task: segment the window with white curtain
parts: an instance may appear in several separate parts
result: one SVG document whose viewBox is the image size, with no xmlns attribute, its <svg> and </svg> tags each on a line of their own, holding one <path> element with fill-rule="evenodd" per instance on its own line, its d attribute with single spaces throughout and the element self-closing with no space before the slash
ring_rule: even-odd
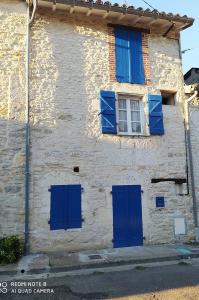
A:
<svg viewBox="0 0 199 300">
<path fill-rule="evenodd" d="M 136 135 L 143 134 L 144 125 L 143 122 L 143 106 L 142 99 L 134 97 L 126 96 L 119 96 L 118 103 L 118 129 L 119 133 L 123 134 Z"/>
</svg>

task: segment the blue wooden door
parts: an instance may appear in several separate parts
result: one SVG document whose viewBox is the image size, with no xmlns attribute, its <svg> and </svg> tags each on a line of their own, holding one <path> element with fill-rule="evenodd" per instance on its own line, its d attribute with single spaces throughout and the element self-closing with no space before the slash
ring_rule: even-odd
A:
<svg viewBox="0 0 199 300">
<path fill-rule="evenodd" d="M 141 194 L 141 185 L 122 185 L 118 186 L 112 186 L 113 210 L 113 242 L 114 248 L 124 247 L 137 246 L 143 245 L 143 240 L 142 217 Z"/>
</svg>

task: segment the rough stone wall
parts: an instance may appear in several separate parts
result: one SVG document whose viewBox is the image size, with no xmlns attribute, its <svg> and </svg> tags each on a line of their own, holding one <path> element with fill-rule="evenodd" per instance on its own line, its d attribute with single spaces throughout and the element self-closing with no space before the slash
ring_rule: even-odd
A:
<svg viewBox="0 0 199 300">
<path fill-rule="evenodd" d="M 85 249 L 92 248 L 112 247 L 112 198 L 111 193 L 112 185 L 123 184 L 141 184 L 144 192 L 142 196 L 143 220 L 145 243 L 163 243 L 176 241 L 174 234 L 174 216 L 182 216 L 186 217 L 187 231 L 187 236 L 181 239 L 186 239 L 193 233 L 192 202 L 190 196 L 177 196 L 174 183 L 168 183 L 151 184 L 151 179 L 159 177 L 186 177 L 185 168 L 185 148 L 182 103 L 184 95 L 183 88 L 183 79 L 178 41 L 156 36 L 149 37 L 149 53 L 151 64 L 151 85 L 139 85 L 123 84 L 110 81 L 109 64 L 109 47 L 108 28 L 105 20 L 91 19 L 75 16 L 70 16 L 57 11 L 54 15 L 50 11 L 39 9 L 32 29 L 31 42 L 31 156 L 31 216 L 30 220 L 31 252 L 42 251 Z M 132 137 L 112 135 L 104 135 L 100 134 L 99 107 L 99 92 L 102 89 L 143 95 L 146 119 L 145 136 L 137 137 Z M 50 231 L 48 222 L 50 215 L 50 194 L 48 190 L 51 185 L 60 184 L 80 184 L 84 189 L 82 196 L 82 213 L 84 220 L 82 229 Z M 149 136 L 147 98 L 147 93 L 159 93 L 160 89 L 177 92 L 176 101 L 176 106 L 163 106 L 165 132 L 164 136 Z M 166 207 L 162 209 L 155 209 L 155 195 L 163 195 L 166 199 Z M 73 166 L 80 166 L 80 173 L 73 173 Z"/>
<path fill-rule="evenodd" d="M 190 108 L 190 126 L 191 142 L 191 146 L 193 162 L 193 169 L 195 184 L 196 197 L 197 203 L 198 219 L 199 221 L 199 106 L 198 104 L 196 105 L 191 105 Z"/>
<path fill-rule="evenodd" d="M 0 180 L 0 220 L 0 236 L 16 234 L 22 234 L 24 226 L 24 142 L 24 134 L 25 100 L 26 96 L 25 88 L 26 60 L 26 5 L 20 1 L 7 1 L 1 0 L 0 5 L 0 64 L 1 68 L 0 77 Z"/>
</svg>

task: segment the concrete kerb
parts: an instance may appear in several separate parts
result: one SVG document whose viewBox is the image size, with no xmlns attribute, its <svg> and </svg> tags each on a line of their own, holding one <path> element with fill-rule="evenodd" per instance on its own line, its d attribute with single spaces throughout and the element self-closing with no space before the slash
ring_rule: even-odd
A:
<svg viewBox="0 0 199 300">
<path fill-rule="evenodd" d="M 56 266 L 50 266 L 49 261 L 49 256 L 48 259 L 48 264 L 46 258 L 46 265 L 43 264 L 41 269 L 37 264 L 35 268 L 35 266 L 25 265 L 20 262 L 16 269 L 16 264 L 12 270 L 10 265 L 9 268 L 3 267 L 0 268 L 0 275 L 9 275 L 13 276 L 19 274 L 29 275 L 34 274 L 52 273 L 56 273 L 86 269 L 93 269 L 113 267 L 129 265 L 145 264 L 150 263 L 157 263 L 177 261 L 186 260 L 195 258 L 199 258 L 199 253 L 190 253 L 192 254 L 178 255 L 152 258 L 136 259 L 119 259 L 115 261 L 108 260 L 100 262 L 81 263 L 74 265 L 58 267 Z M 27 262 L 30 258 L 26 258 Z M 30 259 L 32 259 L 32 255 L 31 257 Z"/>
<path fill-rule="evenodd" d="M 75 270 L 98 268 L 114 267 L 118 266 L 142 264 L 159 262 L 159 263 L 163 262 L 181 260 L 189 259 L 194 258 L 199 258 L 199 254 L 194 254 L 190 255 L 183 255 L 164 257 L 145 259 L 139 259 L 123 260 L 119 260 L 114 262 L 110 261 L 103 262 L 99 263 L 95 263 L 85 264 L 73 266 L 53 267 L 49 268 L 49 273 L 54 273 L 70 271 Z M 35 270 L 30 270 L 29 274 L 33 274 Z"/>
</svg>

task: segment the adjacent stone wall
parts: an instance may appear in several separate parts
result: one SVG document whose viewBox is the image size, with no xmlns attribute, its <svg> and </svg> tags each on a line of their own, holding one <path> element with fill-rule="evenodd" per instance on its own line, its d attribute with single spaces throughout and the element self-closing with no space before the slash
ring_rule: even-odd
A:
<svg viewBox="0 0 199 300">
<path fill-rule="evenodd" d="M 0 77 L 0 216 L 0 236 L 16 234 L 22 235 L 24 226 L 24 144 L 25 146 L 24 131 L 25 103 L 26 95 L 25 88 L 26 80 L 26 26 L 27 22 L 26 15 L 26 5 L 20 1 L 7 1 L 1 0 L 0 5 L 0 64 L 1 68 Z"/>
<path fill-rule="evenodd" d="M 192 104 L 190 107 L 190 124 L 191 144 L 191 148 L 193 159 L 193 169 L 195 184 L 196 197 L 197 203 L 198 219 L 199 221 L 199 106 L 197 105 L 193 106 Z"/>
<path fill-rule="evenodd" d="M 144 192 L 142 196 L 143 220 L 145 243 L 162 243 L 173 242 L 177 240 L 174 235 L 174 216 L 182 216 L 186 217 L 187 235 L 182 240 L 190 237 L 193 232 L 192 201 L 190 196 L 177 196 L 175 183 L 168 183 L 151 184 L 151 179 L 159 177 L 186 177 L 185 166 L 186 162 L 182 102 L 184 97 L 183 86 L 183 79 L 178 41 L 161 37 L 154 35 L 149 37 L 149 57 L 151 64 L 150 72 L 151 84 L 142 86 L 113 82 L 110 78 L 110 69 L 109 52 L 110 38 L 105 20 L 91 19 L 70 15 L 39 9 L 33 26 L 31 36 L 31 179 L 31 216 L 30 220 L 31 238 L 31 252 L 42 251 L 85 249 L 108 247 L 112 247 L 112 198 L 111 193 L 112 185 L 123 184 L 141 184 Z M 142 95 L 145 108 L 146 121 L 145 136 L 139 137 L 128 137 L 112 135 L 102 135 L 100 131 L 99 108 L 99 93 L 101 89 Z M 80 184 L 84 189 L 82 196 L 82 213 L 84 220 L 83 229 L 50 231 L 48 222 L 50 215 L 50 194 L 48 190 L 53 184 Z M 147 93 L 160 93 L 161 90 L 177 92 L 176 101 L 176 106 L 164 106 L 163 111 L 164 115 L 165 135 L 161 137 L 157 136 L 149 136 L 147 97 Z M 155 198 L 158 194 L 165 196 L 167 206 L 163 209 L 155 209 Z M 73 166 L 80 166 L 80 173 L 73 173 Z M 183 192 L 187 193 L 185 184 Z"/>
</svg>

